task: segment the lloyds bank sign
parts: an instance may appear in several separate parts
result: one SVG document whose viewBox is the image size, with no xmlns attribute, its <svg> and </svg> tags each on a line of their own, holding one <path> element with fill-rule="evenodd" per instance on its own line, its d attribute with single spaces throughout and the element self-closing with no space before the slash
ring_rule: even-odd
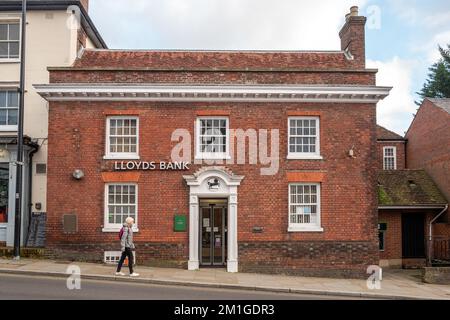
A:
<svg viewBox="0 0 450 320">
<path fill-rule="evenodd" d="M 114 164 L 114 170 L 119 171 L 130 171 L 134 170 L 141 171 L 172 171 L 185 170 L 189 170 L 190 163 L 186 162 L 159 162 L 151 161 L 153 162 L 141 161 L 116 161 Z"/>
</svg>

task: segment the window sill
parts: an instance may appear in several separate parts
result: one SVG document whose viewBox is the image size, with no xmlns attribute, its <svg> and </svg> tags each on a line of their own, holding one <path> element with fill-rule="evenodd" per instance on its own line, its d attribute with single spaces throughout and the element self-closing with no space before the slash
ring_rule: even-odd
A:
<svg viewBox="0 0 450 320">
<path fill-rule="evenodd" d="M 123 155 L 106 155 L 102 158 L 105 160 L 139 160 L 140 158 L 140 156 L 138 155 L 133 155 L 125 154 Z"/>
<path fill-rule="evenodd" d="M 102 227 L 102 232 L 105 233 L 116 233 L 120 232 L 120 231 L 122 227 L 104 227 L 103 229 Z M 132 227 L 134 228 L 132 228 L 133 232 L 139 232 L 139 230 L 140 229 Z"/>
<path fill-rule="evenodd" d="M 0 125 L 0 132 L 17 132 L 18 130 L 18 126 L 12 125 Z"/>
<path fill-rule="evenodd" d="M 324 230 L 323 228 L 319 227 L 289 227 L 288 230 L 288 232 L 323 232 Z"/>
<path fill-rule="evenodd" d="M 216 155 L 204 154 L 206 155 L 198 155 L 198 154 L 195 156 L 195 160 L 230 160 L 231 158 L 231 156 L 229 155 L 220 154 Z"/>
<path fill-rule="evenodd" d="M 14 64 L 20 64 L 20 59 L 14 58 L 9 59 L 7 58 L 1 58 L 0 60 L 0 64 L 9 64 L 7 63 Z"/>
<path fill-rule="evenodd" d="M 323 160 L 323 157 L 320 155 L 313 155 L 303 154 L 305 155 L 299 154 L 288 154 L 287 157 L 288 160 Z"/>
</svg>

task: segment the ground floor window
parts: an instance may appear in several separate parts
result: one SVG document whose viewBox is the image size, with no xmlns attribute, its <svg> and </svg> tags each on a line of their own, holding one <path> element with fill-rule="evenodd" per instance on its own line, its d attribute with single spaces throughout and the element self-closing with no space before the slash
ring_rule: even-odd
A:
<svg viewBox="0 0 450 320">
<path fill-rule="evenodd" d="M 301 231 L 311 229 L 317 229 L 321 228 L 320 217 L 320 184 L 302 183 L 289 184 L 289 231 Z"/>
<path fill-rule="evenodd" d="M 115 228 L 120 229 L 127 217 L 132 217 L 135 221 L 135 225 L 137 225 L 137 184 L 107 184 L 105 188 L 105 201 L 106 203 L 105 208 L 106 212 L 105 217 L 105 228 Z"/>
<path fill-rule="evenodd" d="M 105 251 L 104 254 L 104 263 L 107 264 L 117 264 L 120 260 L 122 253 L 121 251 Z M 136 262 L 136 254 L 137 253 L 133 252 L 133 264 L 137 263 Z M 124 262 L 124 266 L 128 266 L 128 256 Z"/>
<path fill-rule="evenodd" d="M 0 163 L 0 223 L 7 223 L 8 221 L 8 211 L 9 177 L 9 163 Z"/>
</svg>

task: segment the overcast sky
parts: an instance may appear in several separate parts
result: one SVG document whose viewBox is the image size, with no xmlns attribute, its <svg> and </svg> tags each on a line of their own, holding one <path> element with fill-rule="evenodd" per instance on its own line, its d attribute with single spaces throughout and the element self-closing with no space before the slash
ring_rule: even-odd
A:
<svg viewBox="0 0 450 320">
<path fill-rule="evenodd" d="M 340 50 L 338 32 L 344 22 L 344 16 L 352 5 L 360 5 L 360 13 L 368 17 L 366 28 L 367 66 L 379 69 L 377 79 L 378 85 L 395 86 L 389 97 L 378 104 L 378 123 L 400 134 L 406 131 L 417 108 L 413 101 L 419 100 L 415 92 L 419 91 L 426 78 L 429 66 L 440 57 L 436 46 L 450 44 L 450 5 L 447 0 L 308 0 L 119 0 L 90 0 L 90 14 L 110 48 L 117 49 L 255 49 L 286 50 Z"/>
</svg>

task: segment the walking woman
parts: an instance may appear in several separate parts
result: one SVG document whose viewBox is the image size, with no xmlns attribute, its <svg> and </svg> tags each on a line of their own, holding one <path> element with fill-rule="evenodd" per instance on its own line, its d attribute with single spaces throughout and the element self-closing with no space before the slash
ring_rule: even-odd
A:
<svg viewBox="0 0 450 320">
<path fill-rule="evenodd" d="M 128 217 L 125 221 L 119 235 L 121 243 L 121 250 L 122 254 L 117 268 L 116 275 L 124 276 L 125 274 L 121 272 L 122 265 L 128 256 L 128 263 L 130 275 L 132 277 L 136 277 L 140 275 L 133 271 L 133 261 L 134 263 L 133 251 L 135 247 L 133 241 L 133 232 L 132 227 L 134 223 L 134 219 L 132 217 Z"/>
</svg>

